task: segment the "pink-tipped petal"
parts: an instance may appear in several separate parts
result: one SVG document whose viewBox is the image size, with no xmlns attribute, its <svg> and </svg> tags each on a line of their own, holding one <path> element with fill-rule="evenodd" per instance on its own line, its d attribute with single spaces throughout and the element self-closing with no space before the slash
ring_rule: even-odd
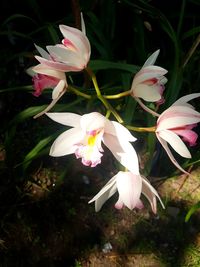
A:
<svg viewBox="0 0 200 267">
<path fill-rule="evenodd" d="M 91 50 L 91 49 L 89 41 L 85 34 L 79 30 L 75 28 L 64 25 L 61 25 L 59 26 L 60 30 L 65 38 L 70 40 L 77 48 L 80 54 L 84 57 L 87 62 L 90 56 Z"/>
<path fill-rule="evenodd" d="M 129 172 L 119 172 L 116 179 L 117 187 L 119 194 L 120 198 L 127 207 L 132 210 L 137 205 L 138 201 L 140 198 L 142 187 L 142 180 L 140 175 L 135 175 Z"/>
<path fill-rule="evenodd" d="M 144 206 L 143 202 L 139 199 L 136 205 L 136 208 L 141 209 L 145 208 L 144 207 Z"/>
<path fill-rule="evenodd" d="M 157 78 L 161 77 L 167 73 L 167 70 L 158 66 L 149 66 L 142 68 L 135 76 L 133 82 L 132 87 L 134 87 L 134 85 L 145 82 L 147 80 L 154 79 L 152 78 Z"/>
<path fill-rule="evenodd" d="M 121 200 L 120 195 L 116 203 L 115 204 L 115 208 L 118 209 L 122 209 L 124 205 L 123 201 Z"/>
<path fill-rule="evenodd" d="M 166 110 L 162 113 L 158 119 L 157 124 L 157 131 L 160 131 L 166 129 L 171 129 L 179 127 L 182 127 L 186 125 L 194 124 L 200 122 L 200 113 L 189 107 L 181 106 L 172 106 Z"/>
</svg>

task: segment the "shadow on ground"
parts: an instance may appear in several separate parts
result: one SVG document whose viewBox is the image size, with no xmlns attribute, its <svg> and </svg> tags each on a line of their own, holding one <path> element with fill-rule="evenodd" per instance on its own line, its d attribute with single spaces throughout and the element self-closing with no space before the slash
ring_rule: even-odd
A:
<svg viewBox="0 0 200 267">
<path fill-rule="evenodd" d="M 95 213 L 93 205 L 88 205 L 88 201 L 102 186 L 105 182 L 106 173 L 111 178 L 113 165 L 106 157 L 103 163 L 104 168 L 89 169 L 71 159 L 70 167 L 63 180 L 58 180 L 58 175 L 55 170 L 48 170 L 43 167 L 26 182 L 19 185 L 12 185 L 11 181 L 1 187 L 1 205 L 0 209 L 1 215 L 0 250 L 1 266 L 31 266 L 65 267 L 70 266 L 137 266 L 198 266 L 196 265 L 184 265 L 184 257 L 186 249 L 196 242 L 200 228 L 200 218 L 198 214 L 193 216 L 189 222 L 185 224 L 184 219 L 188 209 L 188 203 L 183 200 L 167 201 L 166 210 L 159 209 L 158 216 L 152 214 L 147 202 L 143 211 L 130 211 L 126 209 L 119 211 L 113 208 L 115 196 L 107 202 L 99 213 Z M 66 158 L 58 163 L 64 166 Z M 109 248 L 105 249 L 106 243 Z"/>
</svg>

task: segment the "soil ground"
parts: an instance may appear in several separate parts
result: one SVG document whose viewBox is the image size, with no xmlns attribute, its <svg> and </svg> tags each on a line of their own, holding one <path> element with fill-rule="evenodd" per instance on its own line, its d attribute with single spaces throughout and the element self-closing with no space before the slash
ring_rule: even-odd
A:
<svg viewBox="0 0 200 267">
<path fill-rule="evenodd" d="M 189 222 L 185 223 L 184 219 L 189 208 L 199 200 L 200 190 L 200 168 L 191 170 L 192 176 L 188 178 L 184 175 L 170 178 L 151 178 L 152 183 L 159 192 L 166 207 L 164 211 L 158 203 L 158 214 L 154 215 L 151 211 L 149 204 L 145 202 L 145 208 L 141 210 L 135 210 L 131 211 L 126 208 L 117 211 L 114 207 L 117 195 L 110 199 L 102 208 L 100 212 L 96 213 L 93 205 L 87 203 L 100 189 L 105 183 L 105 179 L 113 176 L 112 162 L 107 157 L 99 168 L 86 168 L 78 161 L 69 156 L 70 162 L 65 173 L 61 175 L 58 170 L 63 169 L 67 162 L 66 158 L 56 160 L 52 160 L 52 167 L 48 168 L 43 165 L 22 183 L 17 186 L 11 186 L 11 183 L 1 187 L 1 207 L 0 256 L 1 266 L 16 266 L 82 267 L 166 267 L 170 266 L 175 267 L 200 266 L 200 216 L 199 212 L 194 213 Z"/>
</svg>

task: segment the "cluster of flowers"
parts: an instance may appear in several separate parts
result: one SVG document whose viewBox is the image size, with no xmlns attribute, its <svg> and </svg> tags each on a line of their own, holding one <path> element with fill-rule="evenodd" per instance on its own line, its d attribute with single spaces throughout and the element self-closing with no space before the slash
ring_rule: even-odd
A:
<svg viewBox="0 0 200 267">
<path fill-rule="evenodd" d="M 54 142 L 50 151 L 50 156 L 57 157 L 67 155 L 74 153 L 77 158 L 81 158 L 83 164 L 87 166 L 94 167 L 101 163 L 101 159 L 104 151 L 102 147 L 102 143 L 110 150 L 115 158 L 125 167 L 125 171 L 120 171 L 113 177 L 106 184 L 95 197 L 88 202 L 95 202 L 95 210 L 99 211 L 106 200 L 118 191 L 119 197 L 115 205 L 116 208 L 120 209 L 125 205 L 131 210 L 136 207 L 140 209 L 143 205 L 141 198 L 141 193 L 147 198 L 151 205 L 153 212 L 156 213 L 157 207 L 157 197 L 164 209 L 164 206 L 157 192 L 151 185 L 147 179 L 140 174 L 138 156 L 131 142 L 135 142 L 136 138 L 132 135 L 126 126 L 122 125 L 122 121 L 113 121 L 109 120 L 109 116 L 104 116 L 97 112 L 81 115 L 73 113 L 59 112 L 55 113 L 51 112 L 47 112 L 58 100 L 66 91 L 68 87 L 66 76 L 66 72 L 76 72 L 86 69 L 90 58 L 91 50 L 90 43 L 86 35 L 84 22 L 82 17 L 82 31 L 72 27 L 60 25 L 60 30 L 64 38 L 61 44 L 46 47 L 48 52 L 36 45 L 36 47 L 41 56 L 34 56 L 41 63 L 36 66 L 32 67 L 32 73 L 35 90 L 34 95 L 39 96 L 45 88 L 53 88 L 52 97 L 52 102 L 46 110 L 35 117 L 44 113 L 51 119 L 61 124 L 72 127 L 59 136 Z M 195 145 L 198 135 L 192 130 L 200 120 L 200 115 L 188 101 L 200 97 L 200 93 L 196 93 L 184 96 L 178 100 L 161 114 L 149 109 L 144 103 L 144 101 L 155 102 L 158 106 L 164 102 L 163 93 L 167 80 L 165 75 L 168 71 L 154 64 L 159 53 L 159 49 L 149 57 L 140 70 L 134 77 L 130 91 L 116 95 L 119 97 L 127 95 L 132 96 L 139 104 L 146 111 L 157 117 L 157 122 L 155 126 L 151 127 L 151 131 L 155 132 L 156 137 L 165 150 L 174 165 L 183 172 L 187 173 L 178 163 L 171 152 L 170 147 L 174 149 L 179 155 L 185 158 L 191 158 L 191 155 L 184 141 L 191 146 Z"/>
</svg>

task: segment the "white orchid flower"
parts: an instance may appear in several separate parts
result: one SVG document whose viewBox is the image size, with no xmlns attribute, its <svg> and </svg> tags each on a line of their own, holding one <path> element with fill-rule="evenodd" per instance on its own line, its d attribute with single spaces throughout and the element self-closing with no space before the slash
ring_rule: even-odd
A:
<svg viewBox="0 0 200 267">
<path fill-rule="evenodd" d="M 35 91 L 36 96 L 40 95 L 45 88 L 53 87 L 52 95 L 52 99 L 56 99 L 62 94 L 66 91 L 67 85 L 68 87 L 65 73 L 53 69 L 47 68 L 45 65 L 39 64 L 31 69 L 33 70 L 33 71 L 36 75 L 33 76 L 33 79 L 35 86 L 36 93 Z"/>
<path fill-rule="evenodd" d="M 121 164 L 135 174 L 139 174 L 138 158 L 134 148 L 130 143 L 136 140 L 124 126 L 117 122 L 109 120 L 101 114 L 97 112 L 93 112 L 82 116 L 74 113 L 47 113 L 46 115 L 53 120 L 64 125 L 73 127 L 61 134 L 54 142 L 50 150 L 50 155 L 56 157 L 62 156 L 75 153 L 77 158 L 81 158 L 84 165 L 94 167 L 101 162 L 101 158 L 103 154 L 102 142 L 112 153 Z"/>
<path fill-rule="evenodd" d="M 182 97 L 178 100 L 170 107 L 163 112 L 159 117 L 157 121 L 156 134 L 159 141 L 167 153 L 170 159 L 177 168 L 183 172 L 188 174 L 178 163 L 173 156 L 168 144 L 181 156 L 185 158 L 191 158 L 191 155 L 187 147 L 183 141 L 188 142 L 190 146 L 194 146 L 198 137 L 197 133 L 192 130 L 200 120 L 200 113 L 194 110 L 193 106 L 187 103 L 189 101 L 195 98 L 200 97 L 200 93 L 195 93 Z M 182 138 L 181 140 L 180 135 Z"/>
<path fill-rule="evenodd" d="M 167 72 L 167 70 L 158 66 L 155 66 L 154 64 L 159 54 L 160 50 L 158 50 L 152 54 L 147 60 L 141 69 L 134 77 L 131 88 L 131 95 L 135 98 L 141 98 L 146 101 L 162 103 L 164 100 L 162 96 L 165 87 L 164 86 L 167 81 L 166 77 L 164 76 Z"/>
<path fill-rule="evenodd" d="M 125 172 L 119 171 L 115 176 L 111 178 L 105 186 L 101 189 L 99 193 L 92 198 L 89 203 L 95 202 L 95 209 L 97 213 L 106 201 L 111 197 L 118 191 L 119 196 L 118 200 L 115 205 L 115 208 L 120 209 L 125 205 L 131 210 L 135 208 L 135 207 L 140 209 L 143 208 L 143 204 L 140 198 L 142 194 L 147 198 L 151 205 L 152 210 L 155 214 L 157 211 L 157 205 L 156 196 L 164 209 L 164 206 L 157 192 L 151 185 L 146 178 L 143 177 L 139 174 L 134 174 L 130 172 Z"/>
<path fill-rule="evenodd" d="M 82 31 L 78 30 L 77 28 L 71 27 L 64 25 L 59 25 L 60 30 L 63 35 L 64 39 L 62 40 L 62 44 L 58 44 L 53 46 L 46 46 L 48 52 L 36 45 L 36 48 L 41 55 L 42 56 L 34 56 L 40 63 L 49 67 L 56 70 L 64 72 L 74 71 L 74 72 L 83 70 L 87 65 L 90 58 L 91 50 L 90 43 L 85 33 L 85 26 L 83 18 L 81 13 Z"/>
<path fill-rule="evenodd" d="M 27 73 L 33 77 L 33 81 L 35 92 L 32 94 L 38 97 L 42 93 L 44 89 L 50 88 L 54 89 L 52 91 L 52 101 L 47 107 L 47 108 L 38 114 L 33 117 L 36 118 L 42 115 L 51 109 L 63 95 L 66 91 L 68 86 L 65 73 L 60 71 L 49 68 L 46 66 L 42 64 L 38 64 L 37 66 L 32 67 L 27 70 Z"/>
</svg>

